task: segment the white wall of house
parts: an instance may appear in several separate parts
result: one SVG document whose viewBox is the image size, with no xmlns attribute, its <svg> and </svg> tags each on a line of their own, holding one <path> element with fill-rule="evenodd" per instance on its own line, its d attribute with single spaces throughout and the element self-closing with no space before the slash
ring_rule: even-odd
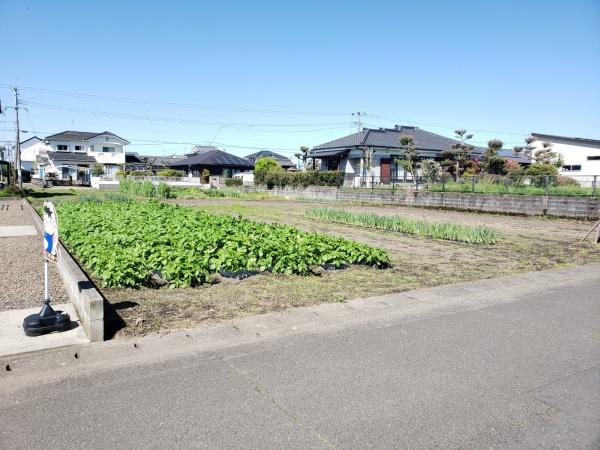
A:
<svg viewBox="0 0 600 450">
<path fill-rule="evenodd" d="M 94 157 L 104 168 L 105 175 L 110 176 L 115 176 L 117 172 L 125 162 L 125 156 L 127 141 L 112 135 L 103 134 L 84 141 L 49 140 L 48 150 L 69 152 L 84 153 Z M 61 169 L 57 170 L 60 174 Z M 54 165 L 62 164 L 61 162 Z"/>
<path fill-rule="evenodd" d="M 21 144 L 21 166 L 23 170 L 33 171 L 34 163 L 36 161 L 36 157 L 41 154 L 46 154 L 50 148 L 45 142 L 38 138 L 34 138 Z"/>
<path fill-rule="evenodd" d="M 542 149 L 542 143 L 547 142 L 552 143 L 552 150 L 561 154 L 563 158 L 563 165 L 559 172 L 564 175 L 571 176 L 579 181 L 584 182 L 592 181 L 594 174 L 600 176 L 600 143 L 591 143 L 559 138 L 558 137 L 551 139 L 544 139 L 537 140 L 532 143 L 537 149 Z"/>
<path fill-rule="evenodd" d="M 98 162 L 102 164 L 115 165 L 113 164 L 121 165 L 125 163 L 126 141 L 111 135 L 101 135 L 86 141 L 87 148 L 86 149 L 88 154 L 95 157 Z"/>
</svg>

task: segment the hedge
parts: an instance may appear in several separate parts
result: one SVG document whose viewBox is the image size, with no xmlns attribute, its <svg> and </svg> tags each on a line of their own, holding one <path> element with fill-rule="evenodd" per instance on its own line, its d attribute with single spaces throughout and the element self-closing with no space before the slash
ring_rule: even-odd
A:
<svg viewBox="0 0 600 450">
<path fill-rule="evenodd" d="M 325 186 L 342 187 L 344 179 L 344 173 L 340 171 L 311 171 L 307 172 L 269 172 L 263 175 L 263 182 L 269 190 L 275 187 L 301 187 L 305 188 L 311 186 Z"/>
<path fill-rule="evenodd" d="M 240 186 L 244 183 L 243 182 L 241 178 L 226 178 L 224 181 L 224 182 L 227 187 L 231 187 Z"/>
</svg>

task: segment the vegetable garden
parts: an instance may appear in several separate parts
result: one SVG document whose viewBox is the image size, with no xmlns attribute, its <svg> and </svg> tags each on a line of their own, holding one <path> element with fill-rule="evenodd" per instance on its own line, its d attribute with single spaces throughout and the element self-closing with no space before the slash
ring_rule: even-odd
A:
<svg viewBox="0 0 600 450">
<path fill-rule="evenodd" d="M 489 228 L 480 226 L 469 226 L 438 222 L 428 222 L 395 216 L 386 216 L 327 208 L 313 208 L 305 211 L 305 216 L 312 219 L 328 222 L 334 222 L 392 231 L 437 239 L 479 244 L 494 244 L 499 240 L 495 231 Z"/>
<path fill-rule="evenodd" d="M 263 271 L 290 274 L 310 274 L 310 265 L 328 265 L 335 268 L 341 268 L 351 264 L 360 264 L 383 268 L 389 266 L 389 257 L 386 251 L 341 238 L 315 233 L 303 232 L 286 225 L 260 223 L 242 218 L 209 214 L 198 210 L 152 201 L 115 200 L 105 201 L 97 200 L 59 204 L 58 209 L 62 239 L 84 266 L 107 286 L 113 287 L 150 285 L 152 274 L 158 274 L 173 287 L 189 287 L 209 281 L 212 274 L 220 272 Z"/>
</svg>

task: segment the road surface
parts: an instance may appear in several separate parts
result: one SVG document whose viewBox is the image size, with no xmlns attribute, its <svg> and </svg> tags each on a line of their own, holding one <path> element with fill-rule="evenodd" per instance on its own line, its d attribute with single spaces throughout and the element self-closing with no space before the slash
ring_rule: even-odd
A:
<svg viewBox="0 0 600 450">
<path fill-rule="evenodd" d="M 223 327 L 205 333 L 221 333 L 223 345 L 174 345 L 159 357 L 162 341 L 156 337 L 135 341 L 148 349 L 147 355 L 111 366 L 111 354 L 121 352 L 125 341 L 92 346 L 74 369 L 51 362 L 64 356 L 56 352 L 51 360 L 40 354 L 16 363 L 15 370 L 0 377 L 0 447 L 5 448 L 323 448 L 600 448 L 600 265 L 475 282 L 377 298 L 370 303 L 363 301 L 303 309 L 299 312 L 243 320 L 226 332 Z M 228 332 L 246 333 L 246 338 L 232 345 Z M 38 364 L 38 370 L 29 366 L 19 374 L 18 365 Z M 285 324 L 286 332 L 277 331 L 277 321 Z M 307 313 L 314 315 L 314 323 L 308 325 Z"/>
</svg>

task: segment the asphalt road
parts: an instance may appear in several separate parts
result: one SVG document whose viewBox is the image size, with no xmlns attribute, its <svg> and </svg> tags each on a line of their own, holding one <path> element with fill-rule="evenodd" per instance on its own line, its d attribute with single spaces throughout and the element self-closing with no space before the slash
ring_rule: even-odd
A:
<svg viewBox="0 0 600 450">
<path fill-rule="evenodd" d="M 5 448 L 398 448 L 600 448 L 600 266 L 563 272 L 556 277 L 549 273 L 474 283 L 410 293 L 395 305 L 393 296 L 388 296 L 380 310 L 355 314 L 350 326 L 331 325 L 234 346 L 190 351 L 151 362 L 139 362 L 89 372 L 80 369 L 68 375 L 45 380 L 42 368 L 37 383 L 19 387 L 13 382 L 0 383 L 0 447 Z M 441 311 L 432 306 L 443 304 L 447 292 L 453 292 L 454 308 Z M 464 290 L 464 301 L 455 294 Z"/>
</svg>

